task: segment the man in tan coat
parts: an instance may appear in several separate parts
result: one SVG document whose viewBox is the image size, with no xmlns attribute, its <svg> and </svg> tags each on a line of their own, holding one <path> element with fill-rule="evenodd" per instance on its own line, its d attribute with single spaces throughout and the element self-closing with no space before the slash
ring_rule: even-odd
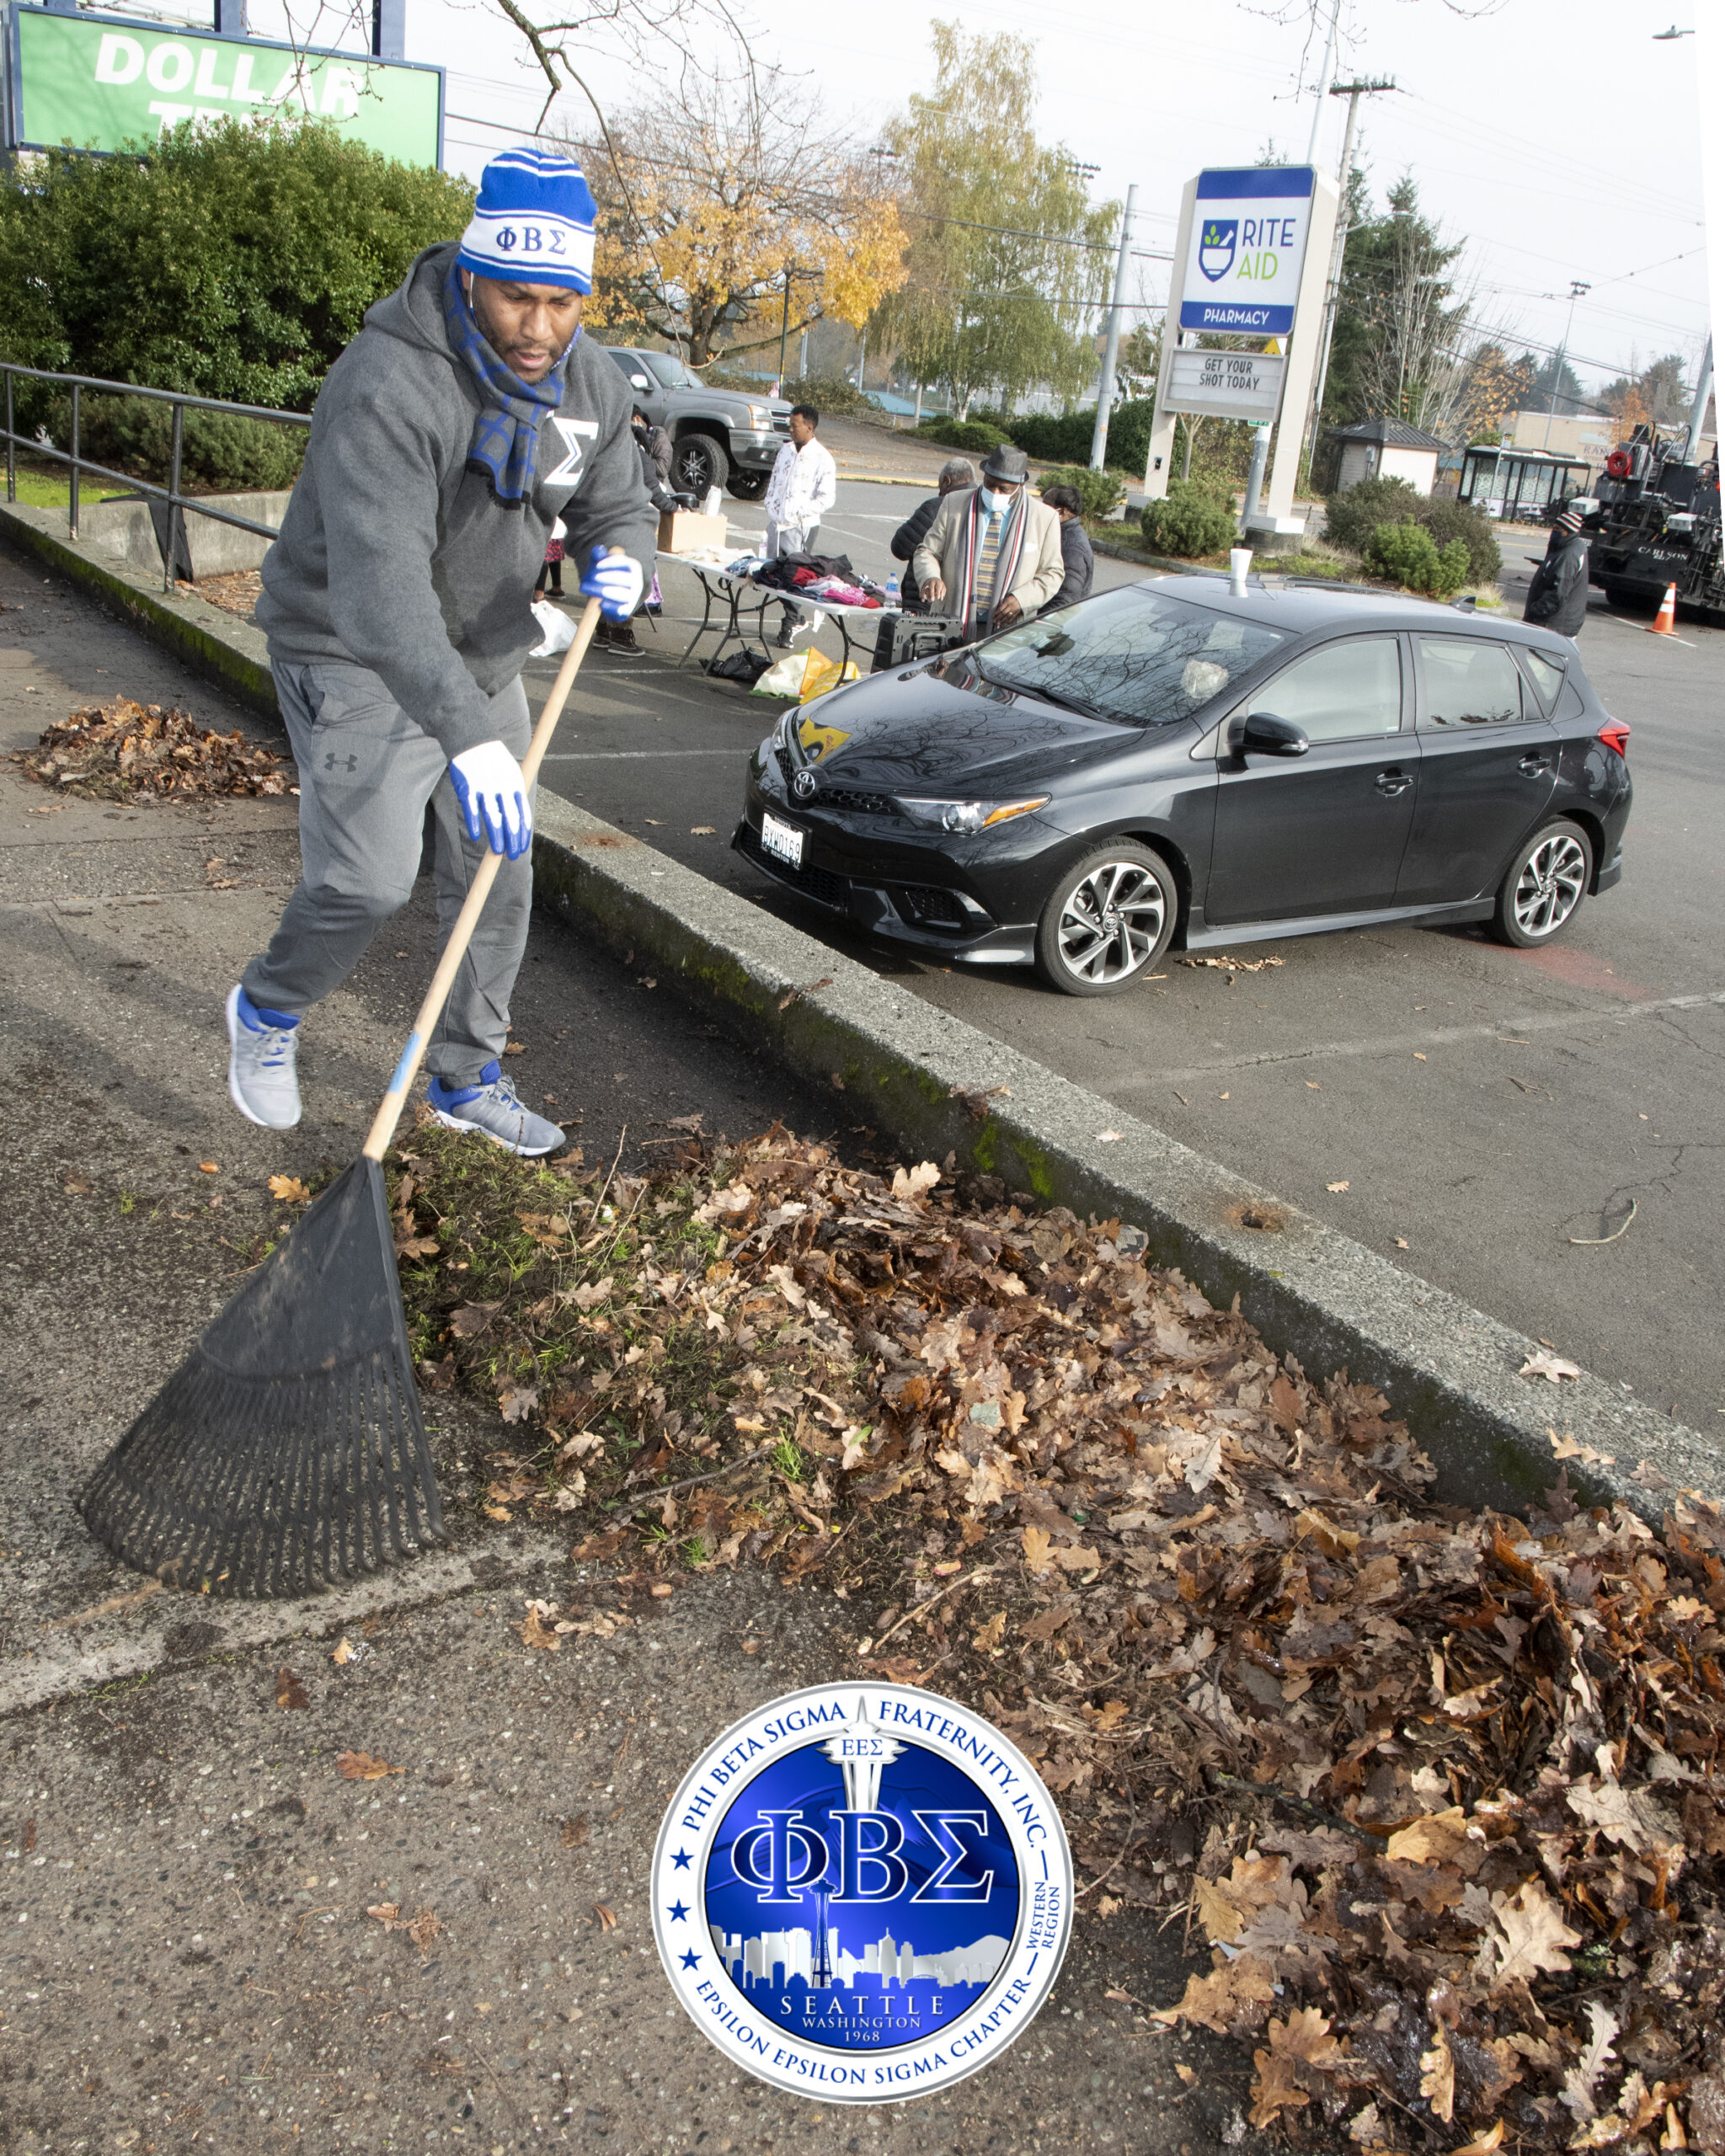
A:
<svg viewBox="0 0 1725 2156">
<path fill-rule="evenodd" d="M 1016 446 L 990 450 L 981 466 L 982 486 L 945 497 L 912 560 L 923 600 L 931 611 L 962 620 L 967 638 L 989 633 L 1036 615 L 1060 586 L 1065 573 L 1059 518 L 1029 492 L 1028 459 Z"/>
</svg>

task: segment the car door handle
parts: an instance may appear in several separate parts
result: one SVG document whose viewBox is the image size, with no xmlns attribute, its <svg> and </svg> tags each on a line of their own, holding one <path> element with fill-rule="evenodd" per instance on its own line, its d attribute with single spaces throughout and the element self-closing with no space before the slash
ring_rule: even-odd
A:
<svg viewBox="0 0 1725 2156">
<path fill-rule="evenodd" d="M 1524 776 L 1530 778 L 1535 778 L 1545 774 L 1549 767 L 1544 760 L 1537 755 L 1530 753 L 1519 760 L 1518 768 Z"/>
<path fill-rule="evenodd" d="M 1397 768 L 1393 767 L 1380 773 L 1375 781 L 1376 790 L 1386 798 L 1396 798 L 1408 789 L 1413 782 L 1412 776 Z"/>
</svg>

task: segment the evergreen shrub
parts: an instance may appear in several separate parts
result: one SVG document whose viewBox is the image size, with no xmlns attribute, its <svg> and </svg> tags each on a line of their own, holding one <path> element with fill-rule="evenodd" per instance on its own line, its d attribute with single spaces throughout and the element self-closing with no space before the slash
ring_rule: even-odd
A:
<svg viewBox="0 0 1725 2156">
<path fill-rule="evenodd" d="M 1166 499 L 1147 502 L 1140 520 L 1146 542 L 1156 552 L 1180 558 L 1199 558 L 1221 552 L 1231 546 L 1237 534 L 1231 490 L 1210 479 L 1172 479 Z"/>
</svg>

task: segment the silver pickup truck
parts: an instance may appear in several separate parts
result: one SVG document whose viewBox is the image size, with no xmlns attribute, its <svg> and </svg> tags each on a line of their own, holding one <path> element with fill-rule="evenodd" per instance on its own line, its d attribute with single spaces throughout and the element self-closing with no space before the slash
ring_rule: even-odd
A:
<svg viewBox="0 0 1725 2156">
<path fill-rule="evenodd" d="M 670 483 L 674 491 L 702 497 L 716 484 L 745 502 L 761 499 L 780 447 L 789 440 L 789 403 L 771 396 L 710 387 L 678 358 L 639 348 L 605 347 L 628 383 L 634 402 L 670 435 L 676 446 Z"/>
</svg>

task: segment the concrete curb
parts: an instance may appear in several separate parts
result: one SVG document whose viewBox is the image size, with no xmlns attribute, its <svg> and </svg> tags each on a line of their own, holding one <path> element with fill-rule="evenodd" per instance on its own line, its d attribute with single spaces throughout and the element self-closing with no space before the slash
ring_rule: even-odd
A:
<svg viewBox="0 0 1725 2156">
<path fill-rule="evenodd" d="M 131 566 L 119 552 L 86 534 L 73 542 L 67 530 L 63 512 L 0 502 L 0 537 L 102 599 L 147 637 L 266 718 L 279 718 L 264 638 L 254 626 L 196 596 L 162 591 L 159 574 L 152 576 Z"/>
<path fill-rule="evenodd" d="M 474 1590 L 500 1591 L 566 1561 L 570 1538 L 567 1530 L 534 1529 L 522 1534 L 520 1547 L 480 1546 L 459 1552 L 432 1550 L 316 1596 L 284 1602 L 206 1599 L 196 1604 L 200 1615 L 218 1620 L 222 1636 L 206 1651 L 178 1657 L 168 1648 L 165 1635 L 191 1606 L 187 1597 L 169 1592 L 120 1614 L 59 1619 L 45 1626 L 39 1646 L 0 1670 L 0 1720 L 109 1685 L 148 1678 L 180 1661 L 222 1658 L 254 1646 L 323 1638 L 373 1614 L 415 1609 Z"/>
<path fill-rule="evenodd" d="M 548 793 L 540 795 L 534 861 L 541 903 L 676 976 L 729 1027 L 809 1081 L 842 1087 L 847 1106 L 911 1150 L 1002 1177 L 1010 1188 L 1144 1230 L 1155 1262 L 1179 1267 L 1215 1301 L 1239 1305 L 1271 1345 L 1322 1376 L 1342 1368 L 1382 1389 L 1438 1468 L 1437 1495 L 1446 1502 L 1519 1510 L 1555 1479 L 1551 1432 L 1571 1435 L 1595 1458 L 1570 1460 L 1571 1483 L 1594 1502 L 1619 1499 L 1657 1519 L 1666 1486 L 1719 1492 L 1725 1480 L 1707 1441 L 1589 1374 L 1558 1385 L 1518 1375 L 1538 1343 L 1415 1277 L 1166 1135 L 619 830 Z M 102 561 L 51 529 L 54 513 L 0 504 L 0 535 L 106 597 L 149 635 L 273 716 L 275 709 L 262 633 L 202 601 L 163 595 L 135 574 Z M 1655 1479 L 1634 1479 L 1643 1460 Z"/>
<path fill-rule="evenodd" d="M 1665 1486 L 1717 1490 L 1724 1478 L 1703 1438 L 1589 1374 L 1558 1385 L 1518 1374 L 1538 1345 L 1063 1078 L 559 798 L 542 795 L 535 846 L 536 886 L 542 904 L 677 979 L 736 1032 L 810 1081 L 842 1087 L 848 1119 L 872 1122 L 921 1156 L 956 1161 L 1042 1200 L 1144 1230 L 1155 1262 L 1178 1267 L 1221 1306 L 1234 1300 L 1274 1348 L 1322 1376 L 1341 1369 L 1382 1389 L 1437 1468 L 1441 1501 L 1519 1511 L 1557 1479 L 1551 1433 L 1569 1434 L 1596 1457 L 1569 1461 L 1572 1485 L 1594 1502 L 1620 1499 L 1654 1519 L 1664 1513 Z M 1634 1479 L 1642 1461 L 1659 1481 Z"/>
</svg>

